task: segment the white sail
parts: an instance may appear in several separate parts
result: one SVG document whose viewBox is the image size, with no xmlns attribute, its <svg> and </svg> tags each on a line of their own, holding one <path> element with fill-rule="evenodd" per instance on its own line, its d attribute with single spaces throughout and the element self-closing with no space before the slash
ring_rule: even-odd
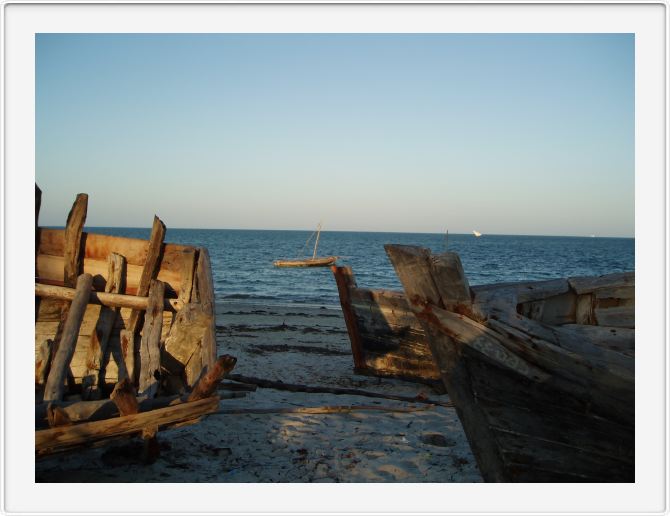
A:
<svg viewBox="0 0 670 516">
<path fill-rule="evenodd" d="M 472 233 L 473 233 L 475 237 L 479 237 L 483 234 L 476 230 L 473 230 Z"/>
</svg>

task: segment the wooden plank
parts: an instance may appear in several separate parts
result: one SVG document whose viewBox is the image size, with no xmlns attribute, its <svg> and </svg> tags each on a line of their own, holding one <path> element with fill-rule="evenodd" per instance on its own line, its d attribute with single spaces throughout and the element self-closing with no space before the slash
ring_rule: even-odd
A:
<svg viewBox="0 0 670 516">
<path fill-rule="evenodd" d="M 37 282 L 51 285 L 64 286 L 63 277 L 64 260 L 62 256 L 39 254 L 37 258 Z M 103 290 L 106 279 L 107 267 L 106 257 L 103 261 L 84 258 L 84 272 L 94 276 L 94 287 L 98 290 Z M 158 274 L 157 278 L 167 284 L 166 290 L 167 296 L 176 298 L 181 279 L 181 271 L 175 271 L 162 267 Z M 142 272 L 142 266 L 127 264 L 126 293 L 137 295 Z"/>
<path fill-rule="evenodd" d="M 333 265 L 331 269 L 335 279 L 341 305 L 345 322 L 349 336 L 355 369 L 365 367 L 361 346 L 361 341 L 357 321 L 352 305 L 351 291 L 356 289 L 356 283 L 353 272 L 351 267 L 344 267 Z"/>
<path fill-rule="evenodd" d="M 145 263 L 144 263 L 137 291 L 137 296 L 147 296 L 152 280 L 156 279 L 161 263 L 161 254 L 166 228 L 160 219 L 155 215 Z M 121 334 L 121 347 L 126 363 L 126 369 L 131 379 L 138 381 L 140 370 L 138 366 L 140 349 L 140 343 L 137 338 L 138 333 L 143 323 L 144 311 L 140 310 L 132 310 L 127 327 Z M 164 284 L 162 297 L 164 297 Z"/>
<path fill-rule="evenodd" d="M 199 303 L 188 303 L 177 314 L 166 338 L 161 361 L 162 366 L 171 374 L 181 376 L 186 366 L 200 347 L 198 343 L 202 340 L 210 325 L 211 318 Z"/>
<path fill-rule="evenodd" d="M 487 285 L 483 285 L 472 287 L 472 290 L 476 293 L 491 292 L 497 290 L 513 290 L 516 294 L 518 303 L 525 303 L 544 299 L 566 293 L 570 291 L 570 287 L 567 279 L 557 279 L 553 280 L 527 281 L 522 282 L 500 283 Z"/>
<path fill-rule="evenodd" d="M 604 275 L 596 277 L 577 277 L 567 278 L 572 289 L 579 295 L 591 293 L 598 289 L 607 288 L 634 287 L 635 283 L 635 272 L 624 272 Z"/>
<path fill-rule="evenodd" d="M 70 307 L 68 315 L 64 325 L 60 344 L 54 358 L 45 387 L 44 400 L 61 400 L 64 394 L 64 384 L 66 377 L 68 368 L 73 355 L 81 323 L 87 304 L 90 290 L 92 286 L 92 277 L 87 274 L 82 274 L 77 281 L 76 295 Z"/>
<path fill-rule="evenodd" d="M 149 292 L 149 299 L 141 341 L 140 349 L 139 374 L 139 384 L 138 393 L 152 398 L 156 396 L 159 387 L 160 367 L 160 340 L 163 320 L 162 313 L 164 290 L 164 284 L 157 280 L 151 280 Z"/>
<path fill-rule="evenodd" d="M 540 321 L 546 324 L 553 325 L 567 324 L 576 322 L 576 314 L 577 296 L 573 293 L 569 291 L 559 295 L 549 297 L 543 300 L 538 300 L 519 304 L 518 311 L 523 315 L 534 320 Z"/>
<path fill-rule="evenodd" d="M 578 295 L 577 298 L 575 318 L 575 324 L 590 325 L 596 324 L 594 309 L 595 300 L 593 294 L 585 294 L 583 295 Z"/>
<path fill-rule="evenodd" d="M 431 253 L 427 249 L 414 246 L 396 245 L 386 244 L 384 248 L 404 289 L 406 297 L 413 309 L 417 308 L 416 303 L 423 304 L 430 304 L 441 307 L 440 293 L 432 276 L 432 272 L 429 261 Z"/>
<path fill-rule="evenodd" d="M 605 287 L 599 288 L 594 291 L 595 296 L 597 300 L 611 299 L 624 300 L 635 300 L 635 286 L 624 286 L 622 287 Z"/>
<path fill-rule="evenodd" d="M 210 367 L 216 362 L 217 350 L 216 339 L 215 304 L 214 287 L 211 270 L 211 266 L 209 254 L 207 249 L 203 247 L 198 249 L 198 258 L 196 274 L 197 276 L 197 285 L 198 299 L 204 310 L 210 317 L 209 327 L 207 328 L 203 337 L 201 350 L 200 365 L 198 366 L 194 360 L 196 357 L 192 358 L 187 368 L 187 383 L 191 387 L 204 367 Z"/>
<path fill-rule="evenodd" d="M 48 376 L 53 350 L 53 340 L 49 339 L 42 339 L 36 354 L 35 367 L 35 384 L 42 387 L 46 382 Z"/>
<path fill-rule="evenodd" d="M 576 333 L 595 345 L 633 357 L 635 354 L 635 330 L 627 328 L 587 325 L 571 324 L 562 326 L 562 329 L 566 329 Z"/>
<path fill-rule="evenodd" d="M 187 248 L 182 251 L 182 258 L 183 264 L 181 274 L 181 282 L 179 286 L 179 299 L 184 305 L 190 302 L 193 288 L 196 262 L 196 250 L 192 248 Z"/>
<path fill-rule="evenodd" d="M 118 308 L 111 308 L 102 306 L 100 312 L 99 317 L 94 331 L 91 336 L 90 345 L 86 360 L 86 370 L 82 383 L 82 393 L 83 399 L 98 399 L 102 396 L 101 384 L 104 388 L 105 372 L 104 359 L 108 342 L 119 312 Z M 111 253 L 108 259 L 108 271 L 105 292 L 118 294 L 124 292 L 125 272 L 125 258 L 119 254 Z"/>
<path fill-rule="evenodd" d="M 64 282 L 67 287 L 74 287 L 77 282 L 77 278 L 83 271 L 82 234 L 87 212 L 88 195 L 84 193 L 79 193 L 68 215 L 64 237 Z"/>
<path fill-rule="evenodd" d="M 196 419 L 203 415 L 216 411 L 219 405 L 219 399 L 216 395 L 205 399 L 187 403 L 183 403 L 155 410 L 120 417 L 39 431 L 35 432 L 35 451 L 38 456 L 67 450 L 82 446 L 88 446 L 108 439 L 134 435 L 140 435 L 143 429 L 150 425 L 155 425 L 161 428 Z"/>
<path fill-rule="evenodd" d="M 446 252 L 441 254 L 432 256 L 429 261 L 432 272 L 432 277 L 440 295 L 442 306 L 447 310 L 459 313 L 471 313 L 472 297 L 468 281 L 464 271 L 459 255 L 453 252 Z"/>
<path fill-rule="evenodd" d="M 112 308 L 129 308 L 135 310 L 146 310 L 148 305 L 148 297 L 137 296 L 103 292 L 98 292 L 90 291 L 88 303 L 97 304 Z M 71 301 L 75 296 L 75 289 L 51 285 L 35 283 L 35 294 L 40 297 L 61 300 Z M 170 312 L 176 312 L 182 308 L 181 302 L 177 299 L 166 299 L 163 303 L 163 311 Z M 130 325 L 130 317 L 128 317 L 129 323 Z"/>
<path fill-rule="evenodd" d="M 598 325 L 605 326 L 627 328 L 635 328 L 635 306 L 614 306 L 616 307 L 602 308 L 596 307 L 594 311 L 595 318 Z"/>
<path fill-rule="evenodd" d="M 123 255 L 126 259 L 129 267 L 136 266 L 142 267 L 146 262 L 148 251 L 148 241 L 144 239 L 122 237 L 83 232 L 83 238 L 85 245 L 85 259 L 105 263 L 108 255 L 113 252 Z M 40 253 L 48 255 L 63 257 L 64 235 L 64 229 L 41 228 L 40 245 Z M 165 243 L 163 249 L 163 258 L 161 262 L 161 269 L 181 274 L 183 265 L 182 251 L 186 249 L 196 249 L 192 246 L 170 243 Z"/>
</svg>

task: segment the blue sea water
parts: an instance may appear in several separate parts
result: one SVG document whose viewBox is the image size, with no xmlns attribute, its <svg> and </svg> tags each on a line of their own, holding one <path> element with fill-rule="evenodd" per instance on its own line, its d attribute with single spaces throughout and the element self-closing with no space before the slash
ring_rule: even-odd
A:
<svg viewBox="0 0 670 516">
<path fill-rule="evenodd" d="M 207 247 L 210 253 L 216 298 L 216 302 L 237 301 L 268 304 L 305 304 L 323 306 L 340 306 L 334 279 L 329 268 L 275 268 L 272 261 L 282 258 L 296 258 L 311 235 L 310 231 L 167 229 L 166 241 L 176 243 Z M 635 265 L 635 240 L 625 238 L 602 238 L 484 235 L 479 238 L 469 235 L 449 234 L 447 250 L 459 252 L 467 276 L 472 285 L 509 281 L 536 280 L 585 275 L 594 275 L 633 270 Z M 387 243 L 418 245 L 440 252 L 445 251 L 445 234 L 341 232 L 322 231 L 317 254 L 343 256 L 339 263 L 352 266 L 359 287 L 402 289 L 383 247 Z M 149 239 L 150 228 L 86 228 L 87 231 L 118 236 Z"/>
</svg>

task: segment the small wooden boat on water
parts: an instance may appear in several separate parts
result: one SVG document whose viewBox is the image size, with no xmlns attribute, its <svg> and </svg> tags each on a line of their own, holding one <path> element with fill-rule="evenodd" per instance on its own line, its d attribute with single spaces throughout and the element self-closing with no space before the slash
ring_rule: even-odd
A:
<svg viewBox="0 0 670 516">
<path fill-rule="evenodd" d="M 274 266 L 279 267 L 319 267 L 330 266 L 336 263 L 338 256 L 326 256 L 328 257 L 323 257 L 307 259 L 281 260 L 277 260 L 274 262 Z"/>
<path fill-rule="evenodd" d="M 449 394 L 455 406 L 485 481 L 504 482 L 635 482 L 634 325 L 634 272 L 595 277 L 484 286 L 471 289 L 457 253 L 432 254 L 427 249 L 387 244 L 386 250 L 402 284 L 411 308 L 421 323 Z"/>
<path fill-rule="evenodd" d="M 78 194 L 63 230 L 37 227 L 42 194 L 36 184 L 35 328 L 35 371 L 36 419 L 35 452 L 38 457 L 101 443 L 116 438 L 142 435 L 151 449 L 157 430 L 197 422 L 203 415 L 218 410 L 219 397 L 213 392 L 220 378 L 234 367 L 235 357 L 216 356 L 214 291 L 207 248 L 164 243 L 165 225 L 155 216 L 149 241 L 83 232 L 89 196 Z"/>
<path fill-rule="evenodd" d="M 274 266 L 279 267 L 320 267 L 329 266 L 335 264 L 338 258 L 337 256 L 316 257 L 321 229 L 321 224 L 319 224 L 316 231 L 308 239 L 303 248 L 307 246 L 312 237 L 316 234 L 316 239 L 312 258 L 298 259 L 281 259 L 273 262 Z"/>
</svg>

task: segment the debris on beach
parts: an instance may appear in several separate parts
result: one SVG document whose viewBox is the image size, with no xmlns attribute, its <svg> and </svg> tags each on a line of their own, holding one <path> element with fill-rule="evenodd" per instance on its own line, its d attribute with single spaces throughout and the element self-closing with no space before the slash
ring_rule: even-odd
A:
<svg viewBox="0 0 670 516">
<path fill-rule="evenodd" d="M 35 452 L 38 457 L 103 443 L 121 437 L 141 436 L 145 442 L 141 453 L 143 462 L 152 462 L 160 450 L 156 437 L 158 430 L 195 423 L 204 415 L 218 410 L 220 397 L 215 393 L 218 382 L 235 367 L 236 358 L 228 355 L 216 356 L 214 292 L 207 248 L 164 243 L 165 225 L 155 216 L 149 241 L 83 232 L 89 202 L 87 194 L 78 194 L 67 219 L 65 230 L 38 227 L 42 191 L 36 185 L 35 326 L 35 373 L 36 419 Z"/>
</svg>

